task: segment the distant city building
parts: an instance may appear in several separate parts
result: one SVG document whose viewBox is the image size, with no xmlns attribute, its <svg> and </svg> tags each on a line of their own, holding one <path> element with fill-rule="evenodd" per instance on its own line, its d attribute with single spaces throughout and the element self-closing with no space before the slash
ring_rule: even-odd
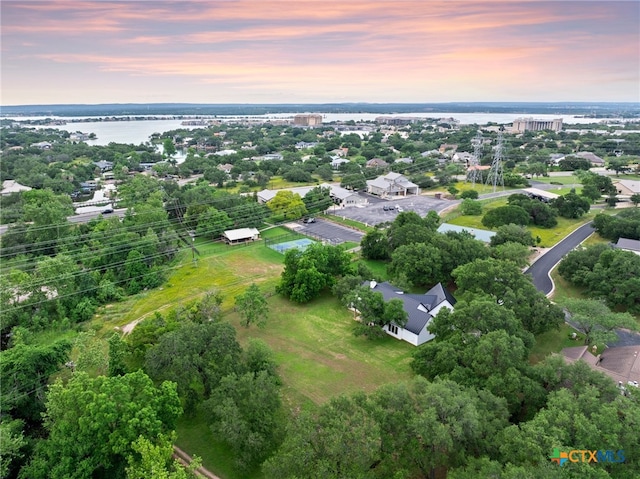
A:
<svg viewBox="0 0 640 479">
<path fill-rule="evenodd" d="M 318 114 L 300 114 L 294 116 L 293 124 L 297 126 L 317 126 L 322 125 L 323 120 L 322 115 Z"/>
<path fill-rule="evenodd" d="M 561 131 L 563 122 L 562 118 L 550 120 L 538 120 L 531 118 L 519 118 L 514 120 L 512 126 L 512 131 L 515 133 L 521 133 L 527 131 L 540 131 L 544 130 Z"/>
<path fill-rule="evenodd" d="M 375 118 L 376 123 L 383 124 L 399 126 L 412 124 L 420 120 L 419 118 L 407 117 L 387 117 L 381 116 Z"/>
</svg>

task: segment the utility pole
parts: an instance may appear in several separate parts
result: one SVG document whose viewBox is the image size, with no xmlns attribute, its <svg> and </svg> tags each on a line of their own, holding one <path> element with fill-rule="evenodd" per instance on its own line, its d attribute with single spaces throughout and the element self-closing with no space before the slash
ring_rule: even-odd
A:
<svg viewBox="0 0 640 479">
<path fill-rule="evenodd" d="M 482 171 L 479 169 L 480 165 L 480 160 L 482 155 L 483 145 L 483 139 L 482 135 L 480 131 L 478 131 L 476 136 L 472 140 L 471 142 L 474 148 L 474 152 L 472 157 L 468 166 L 467 175 L 467 181 L 470 181 L 472 184 L 472 188 L 475 188 L 476 182 L 482 184 L 483 180 L 482 175 Z"/>
<path fill-rule="evenodd" d="M 498 142 L 495 148 L 493 160 L 487 177 L 486 183 L 487 185 L 492 184 L 494 194 L 498 185 L 504 188 L 503 163 L 503 136 L 502 131 L 502 127 L 498 134 Z"/>
</svg>

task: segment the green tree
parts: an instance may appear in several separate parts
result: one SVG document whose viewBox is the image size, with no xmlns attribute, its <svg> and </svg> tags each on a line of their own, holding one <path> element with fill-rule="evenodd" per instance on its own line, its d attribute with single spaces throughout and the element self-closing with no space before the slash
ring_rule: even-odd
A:
<svg viewBox="0 0 640 479">
<path fill-rule="evenodd" d="M 15 420 L 5 417 L 0 423 L 0 477 L 4 478 L 11 477 L 15 477 L 19 466 L 25 454 L 25 450 L 27 445 L 23 432 L 24 423 L 19 420 Z"/>
<path fill-rule="evenodd" d="M 241 363 L 241 350 L 236 338 L 235 329 L 228 323 L 211 322 L 196 324 L 187 322 L 180 325 L 180 327 L 161 336 L 158 344 L 146 353 L 145 369 L 155 381 L 170 380 L 177 384 L 177 389 L 183 401 L 186 411 L 192 412 L 197 404 L 210 396 L 212 390 L 216 388 L 223 377 L 238 371 Z"/>
<path fill-rule="evenodd" d="M 163 152 L 165 157 L 168 158 L 172 158 L 176 153 L 176 149 L 173 140 L 170 138 L 166 138 L 163 142 Z"/>
<path fill-rule="evenodd" d="M 332 287 L 337 278 L 349 273 L 350 256 L 343 248 L 327 245 L 315 244 L 310 246 L 302 252 L 296 249 L 290 249 L 285 254 L 285 268 L 281 276 L 281 280 L 276 289 L 278 293 L 298 303 L 305 303 L 317 297 L 324 289 Z"/>
<path fill-rule="evenodd" d="M 516 264 L 518 267 L 523 268 L 528 265 L 528 258 L 530 254 L 530 248 L 520 243 L 514 242 L 505 242 L 507 243 L 500 244 L 492 248 L 492 257 L 501 260 L 510 261 Z"/>
<path fill-rule="evenodd" d="M 581 299 L 567 298 L 562 304 L 570 314 L 570 323 L 585 335 L 584 343 L 588 345 L 597 344 L 611 344 L 616 342 L 620 339 L 616 333 L 616 329 L 623 328 L 634 330 L 638 329 L 637 323 L 633 317 L 628 313 L 616 313 L 610 310 L 603 301 L 592 299 Z"/>
<path fill-rule="evenodd" d="M 189 479 L 193 477 L 191 473 L 199 467 L 201 462 L 199 458 L 194 458 L 191 464 L 188 468 L 182 465 L 177 459 L 173 459 L 173 443 L 175 440 L 175 434 L 169 437 L 161 435 L 152 442 L 145 437 L 141 436 L 132 443 L 131 447 L 135 454 L 128 456 L 128 465 L 126 468 L 126 479 L 146 479 L 150 478 L 159 479 Z"/>
<path fill-rule="evenodd" d="M 71 349 L 71 342 L 64 340 L 59 340 L 46 345 L 17 344 L 13 347 L 0 352 L 0 376 L 2 380 L 2 387 L 0 391 L 3 414 L 12 414 L 14 418 L 20 418 L 34 422 L 39 422 L 41 413 L 44 409 L 44 403 L 46 387 L 50 376 L 58 371 L 63 364 L 68 361 L 68 356 Z"/>
<path fill-rule="evenodd" d="M 567 218 L 579 218 L 588 212 L 590 208 L 590 203 L 588 200 L 577 195 L 572 188 L 571 192 L 563 196 L 556 198 L 551 202 L 551 206 L 557 209 L 560 216 Z"/>
<path fill-rule="evenodd" d="M 334 203 L 330 196 L 330 189 L 325 187 L 318 186 L 307 193 L 302 199 L 308 213 L 317 213 L 326 211 Z"/>
<path fill-rule="evenodd" d="M 477 216 L 482 214 L 482 204 L 478 201 L 468 198 L 464 198 L 460 206 L 460 210 L 463 215 L 470 215 Z"/>
<path fill-rule="evenodd" d="M 640 193 L 636 193 L 632 195 L 631 194 L 630 200 L 634 205 L 636 208 L 640 203 Z"/>
<path fill-rule="evenodd" d="M 523 275 L 519 267 L 512 262 L 496 260 L 497 259 L 478 259 L 472 262 L 460 266 L 453 271 L 453 276 L 458 287 L 457 295 L 472 294 L 482 294 L 489 295 L 496 303 L 512 310 L 522 322 L 526 330 L 537 334 L 559 326 L 563 321 L 563 315 L 561 309 L 549 302 L 545 295 L 536 290 L 529 276 Z"/>
<path fill-rule="evenodd" d="M 235 454 L 236 464 L 239 468 L 246 471 L 262 462 L 280 443 L 283 419 L 279 394 L 278 380 L 263 370 L 256 374 L 250 373 L 239 376 L 234 374 L 224 377 L 217 388 L 212 393 L 211 398 L 203 403 L 202 407 L 208 417 L 213 432 L 223 438 L 231 447 Z"/>
<path fill-rule="evenodd" d="M 369 232 L 361 239 L 361 252 L 364 258 L 378 260 L 385 260 L 389 258 L 389 247 L 386 234 L 383 230 L 375 229 Z"/>
<path fill-rule="evenodd" d="M 263 468 L 266 476 L 287 479 L 312 478 L 317 479 L 365 478 L 370 477 L 371 471 L 379 459 L 381 439 L 379 426 L 367 409 L 361 405 L 361 401 L 347 396 L 340 396 L 331 399 L 328 403 L 320 407 L 315 416 L 305 410 L 291 421 L 284 442 L 276 454 L 265 462 Z"/>
<path fill-rule="evenodd" d="M 490 245 L 493 247 L 510 242 L 519 243 L 525 246 L 535 246 L 535 241 L 530 231 L 526 228 L 520 225 L 514 224 L 509 224 L 498 227 L 495 235 L 491 238 Z"/>
<path fill-rule="evenodd" d="M 352 190 L 363 190 L 367 187 L 366 183 L 366 179 L 362 173 L 355 173 L 353 174 L 347 174 L 342 177 L 341 183 L 341 187 Z"/>
<path fill-rule="evenodd" d="M 175 422 L 182 412 L 174 383 L 165 382 L 156 388 L 150 378 L 140 370 L 123 376 L 91 378 L 83 373 L 75 373 L 66 385 L 59 381 L 52 385 L 47 395 L 47 405 L 44 424 L 49 436 L 37 444 L 35 453 L 30 462 L 21 472 L 20 477 L 26 479 L 84 477 L 116 477 L 123 476 L 129 459 L 135 452 L 132 446 L 139 437 L 153 438 L 168 434 L 175 428 Z"/>
<path fill-rule="evenodd" d="M 119 333 L 113 333 L 108 340 L 109 351 L 108 358 L 108 376 L 118 376 L 123 375 L 127 372 L 124 360 L 126 353 L 127 346 Z"/>
<path fill-rule="evenodd" d="M 261 292 L 257 284 L 252 283 L 245 291 L 245 292 L 235 297 L 235 307 L 244 323 L 245 327 L 248 327 L 254 323 L 261 327 L 265 325 L 269 311 L 267 300 Z"/>
<path fill-rule="evenodd" d="M 296 220 L 307 214 L 307 210 L 299 194 L 286 190 L 278 191 L 275 197 L 267 203 L 268 208 L 270 209 L 275 217 L 282 220 Z"/>
<path fill-rule="evenodd" d="M 199 215 L 196 233 L 199 236 L 203 236 L 215 239 L 219 238 L 225 230 L 229 229 L 233 225 L 233 221 L 226 212 L 218 210 L 214 207 L 209 207 L 208 209 Z"/>
<path fill-rule="evenodd" d="M 477 190 L 469 189 L 471 190 L 466 190 L 461 193 L 460 196 L 461 199 L 469 199 L 476 200 L 479 198 L 479 194 Z"/>
<path fill-rule="evenodd" d="M 530 215 L 526 210 L 519 206 L 512 205 L 508 205 L 495 208 L 487 212 L 482 219 L 482 224 L 487 227 L 491 228 L 509 224 L 526 225 L 530 222 Z"/>
</svg>

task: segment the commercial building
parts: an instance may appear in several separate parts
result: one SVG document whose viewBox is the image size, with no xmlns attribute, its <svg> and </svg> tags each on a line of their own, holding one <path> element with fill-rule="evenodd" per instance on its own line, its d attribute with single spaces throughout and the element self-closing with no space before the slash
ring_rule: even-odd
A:
<svg viewBox="0 0 640 479">
<path fill-rule="evenodd" d="M 317 126 L 322 125 L 323 120 L 322 115 L 318 114 L 299 114 L 294 116 L 293 124 L 297 126 Z"/>
<path fill-rule="evenodd" d="M 512 132 L 517 133 L 521 133 L 527 131 L 540 131 L 544 130 L 561 131 L 563 122 L 562 118 L 550 120 L 542 120 L 530 118 L 519 118 L 514 120 L 512 126 Z"/>
</svg>

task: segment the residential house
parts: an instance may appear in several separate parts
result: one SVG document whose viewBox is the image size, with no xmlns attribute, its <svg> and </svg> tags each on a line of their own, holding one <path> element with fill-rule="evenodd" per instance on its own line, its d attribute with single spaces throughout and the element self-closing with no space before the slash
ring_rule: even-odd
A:
<svg viewBox="0 0 640 479">
<path fill-rule="evenodd" d="M 329 153 L 336 156 L 341 157 L 347 157 L 348 155 L 349 148 L 347 147 L 342 147 L 331 150 Z"/>
<path fill-rule="evenodd" d="M 453 155 L 457 150 L 458 146 L 457 144 L 448 144 L 444 143 L 446 144 L 441 144 L 438 151 L 442 154 L 445 154 L 449 156 Z"/>
<path fill-rule="evenodd" d="M 629 385 L 637 387 L 640 380 L 640 346 L 636 345 L 634 346 L 618 346 L 605 349 L 600 355 L 596 356 L 589 351 L 587 346 L 581 346 L 564 348 L 561 352 L 564 359 L 569 363 L 573 363 L 579 361 L 583 361 L 593 370 L 601 372 L 608 376 L 617 383 L 619 387 L 625 387 Z"/>
<path fill-rule="evenodd" d="M 471 153 L 467 152 L 455 152 L 452 157 L 452 160 L 455 162 L 462 163 L 468 166 L 474 157 L 475 156 Z"/>
<path fill-rule="evenodd" d="M 217 151 L 213 153 L 214 155 L 219 156 L 229 156 L 237 153 L 237 151 L 232 149 L 222 149 L 224 150 Z"/>
<path fill-rule="evenodd" d="M 394 163 L 401 164 L 410 164 L 414 163 L 414 160 L 412 158 L 406 157 L 402 157 L 404 158 L 399 158 L 394 161 Z"/>
<path fill-rule="evenodd" d="M 367 161 L 365 166 L 368 168 L 372 168 L 376 167 L 380 168 L 384 168 L 388 167 L 388 163 L 385 161 L 379 158 L 374 158 L 372 159 Z"/>
<path fill-rule="evenodd" d="M 298 149 L 306 149 L 313 148 L 318 145 L 318 142 L 308 142 L 300 141 L 295 144 L 295 148 Z"/>
<path fill-rule="evenodd" d="M 43 142 L 39 142 L 31 144 L 30 147 L 37 148 L 43 150 L 47 150 L 52 148 L 52 143 L 45 141 L 41 141 Z"/>
<path fill-rule="evenodd" d="M 93 162 L 95 166 L 100 169 L 101 173 L 104 173 L 113 169 L 114 163 L 109 161 L 104 160 L 100 160 L 100 161 Z"/>
<path fill-rule="evenodd" d="M 403 302 L 403 306 L 408 318 L 406 325 L 402 327 L 392 324 L 385 326 L 384 331 L 391 336 L 408 342 L 414 346 L 418 346 L 434 338 L 433 334 L 428 331 L 428 327 L 431 321 L 443 307 L 453 310 L 456 300 L 440 282 L 424 294 L 407 294 L 387 282 L 379 283 L 372 281 L 366 283 L 373 291 L 381 293 L 386 303 L 392 299 L 399 299 Z"/>
<path fill-rule="evenodd" d="M 575 156 L 588 160 L 592 166 L 597 166 L 601 167 L 605 165 L 605 161 L 601 158 L 594 154 L 594 153 L 586 151 L 581 151 L 583 152 L 579 152 L 575 153 Z"/>
<path fill-rule="evenodd" d="M 372 180 L 367 180 L 367 192 L 374 195 L 382 197 L 392 197 L 412 195 L 416 195 L 420 194 L 420 188 L 415 184 L 410 181 L 402 174 L 392 172 Z"/>
<path fill-rule="evenodd" d="M 350 163 L 350 160 L 337 156 L 332 156 L 331 159 L 331 166 L 333 170 L 338 170 L 342 164 Z"/>
<path fill-rule="evenodd" d="M 620 195 L 630 196 L 634 194 L 640 194 L 640 181 L 636 180 L 618 180 L 614 185 L 617 191 Z"/>
<path fill-rule="evenodd" d="M 20 184 L 14 180 L 6 180 L 2 182 L 2 189 L 0 195 L 4 196 L 9 195 L 13 193 L 17 193 L 30 190 L 33 188 Z"/>
<path fill-rule="evenodd" d="M 234 165 L 227 163 L 225 164 L 221 164 L 217 165 L 217 169 L 226 173 L 226 174 L 230 174 L 232 169 L 233 169 Z"/>
<path fill-rule="evenodd" d="M 223 232 L 223 238 L 227 244 L 232 245 L 249 242 L 251 241 L 255 241 L 260 239 L 260 235 L 259 231 L 255 228 L 239 228 L 241 229 L 227 230 Z"/>
</svg>

